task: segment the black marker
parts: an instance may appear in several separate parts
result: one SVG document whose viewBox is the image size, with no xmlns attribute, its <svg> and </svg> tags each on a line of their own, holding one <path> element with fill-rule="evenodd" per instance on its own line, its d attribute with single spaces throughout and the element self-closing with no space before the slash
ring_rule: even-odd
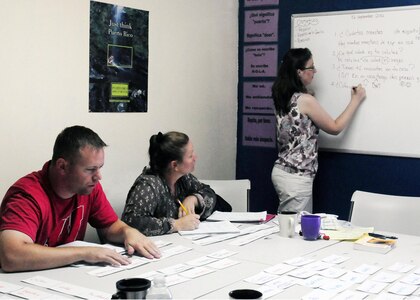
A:
<svg viewBox="0 0 420 300">
<path fill-rule="evenodd" d="M 369 236 L 382 239 L 398 239 L 398 237 L 394 236 L 388 236 L 375 233 L 368 233 Z"/>
</svg>

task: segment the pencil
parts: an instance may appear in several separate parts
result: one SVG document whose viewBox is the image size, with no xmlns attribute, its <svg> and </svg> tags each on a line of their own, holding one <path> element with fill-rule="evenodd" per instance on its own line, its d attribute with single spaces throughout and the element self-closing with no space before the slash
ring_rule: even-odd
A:
<svg viewBox="0 0 420 300">
<path fill-rule="evenodd" d="M 188 211 L 187 210 L 180 200 L 179 199 L 177 200 L 181 207 L 185 213 L 187 215 L 188 215 Z"/>
</svg>

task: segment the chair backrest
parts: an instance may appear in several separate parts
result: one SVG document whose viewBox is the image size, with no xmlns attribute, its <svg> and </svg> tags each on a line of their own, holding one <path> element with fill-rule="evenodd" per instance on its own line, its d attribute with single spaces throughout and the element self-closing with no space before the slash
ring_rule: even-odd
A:
<svg viewBox="0 0 420 300">
<path fill-rule="evenodd" d="M 361 191 L 355 191 L 352 196 L 352 202 L 350 212 L 349 221 L 353 224 L 359 226 L 368 227 L 373 226 L 375 230 L 376 230 L 415 235 L 420 235 L 420 219 L 419 215 L 420 211 L 420 197 L 401 196 L 380 194 Z"/>
<path fill-rule="evenodd" d="M 199 181 L 208 185 L 219 195 L 225 200 L 232 206 L 232 211 L 237 212 L 247 212 L 249 208 L 249 198 L 251 186 L 250 180 L 246 179 L 226 180 L 201 180 Z"/>
<path fill-rule="evenodd" d="M 126 194 L 125 187 L 121 186 L 116 186 L 114 185 L 112 190 L 106 190 L 106 194 L 108 199 L 112 199 L 115 200 L 110 202 L 112 206 L 119 218 L 121 218 L 125 205 L 125 200 Z M 101 243 L 105 242 L 99 237 L 99 235 L 98 231 L 89 224 L 88 223 L 87 228 L 85 235 L 84 241 L 96 243 Z"/>
<path fill-rule="evenodd" d="M 94 228 L 89 224 L 87 224 L 87 229 L 85 234 L 84 241 L 93 243 L 97 243 L 100 244 L 101 242 L 98 234 L 96 229 Z"/>
</svg>

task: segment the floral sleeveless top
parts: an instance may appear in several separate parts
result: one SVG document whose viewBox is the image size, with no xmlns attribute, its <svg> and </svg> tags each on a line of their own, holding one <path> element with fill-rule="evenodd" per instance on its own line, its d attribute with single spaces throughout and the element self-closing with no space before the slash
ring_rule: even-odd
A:
<svg viewBox="0 0 420 300">
<path fill-rule="evenodd" d="M 278 157 L 275 164 L 286 172 L 309 177 L 314 177 L 317 171 L 318 165 L 318 139 L 319 129 L 307 115 L 300 113 L 297 102 L 302 93 L 295 93 L 291 99 L 291 108 L 289 113 L 281 116 L 276 114 L 277 137 Z"/>
</svg>

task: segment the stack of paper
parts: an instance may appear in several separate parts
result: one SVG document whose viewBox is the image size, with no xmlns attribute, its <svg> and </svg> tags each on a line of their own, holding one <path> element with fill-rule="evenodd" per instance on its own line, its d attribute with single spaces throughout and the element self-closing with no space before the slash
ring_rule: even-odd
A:
<svg viewBox="0 0 420 300">
<path fill-rule="evenodd" d="M 179 234 L 184 235 L 208 234 L 225 233 L 240 233 L 240 230 L 234 225 L 229 221 L 221 221 L 219 222 L 201 222 L 198 229 L 186 231 L 179 231 Z"/>
<path fill-rule="evenodd" d="M 354 249 L 359 250 L 382 253 L 386 253 L 393 249 L 394 248 L 396 244 L 396 240 L 392 239 L 384 239 L 372 237 L 367 234 L 366 234 L 361 237 L 361 238 L 354 242 Z"/>
<path fill-rule="evenodd" d="M 242 222 L 261 222 L 265 221 L 267 216 L 267 212 L 266 211 L 258 212 L 224 212 L 216 211 L 206 219 L 209 221 L 221 221 Z"/>
</svg>

